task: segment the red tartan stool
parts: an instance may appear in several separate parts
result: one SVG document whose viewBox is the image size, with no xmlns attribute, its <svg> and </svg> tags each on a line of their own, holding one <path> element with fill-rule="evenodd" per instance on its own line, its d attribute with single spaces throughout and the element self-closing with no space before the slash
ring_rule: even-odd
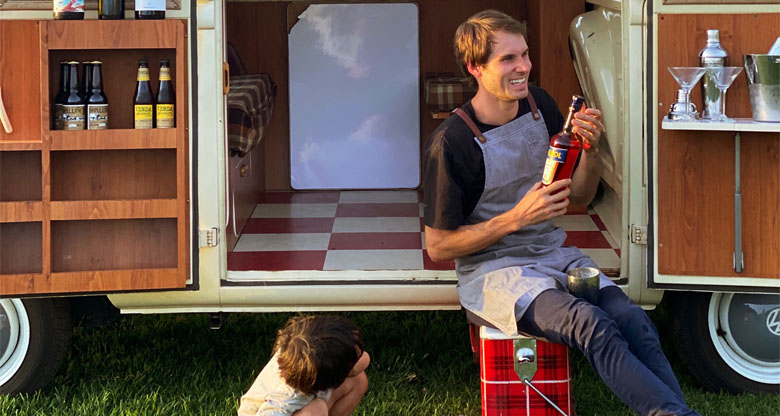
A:
<svg viewBox="0 0 780 416">
<path fill-rule="evenodd" d="M 565 345 L 552 343 L 521 335 L 511 337 L 494 328 L 470 324 L 472 349 L 479 357 L 481 388 L 482 416 L 541 416 L 574 415 L 573 403 L 571 391 L 571 371 L 568 354 L 568 349 Z"/>
</svg>

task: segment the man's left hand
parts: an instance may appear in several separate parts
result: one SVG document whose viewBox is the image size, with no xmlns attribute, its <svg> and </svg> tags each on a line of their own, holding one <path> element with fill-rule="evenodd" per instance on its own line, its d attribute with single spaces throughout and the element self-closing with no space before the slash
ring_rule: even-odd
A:
<svg viewBox="0 0 780 416">
<path fill-rule="evenodd" d="M 583 147 L 586 152 L 597 152 L 600 137 L 604 130 L 604 126 L 601 121 L 602 114 L 600 110 L 583 106 L 581 110 L 575 114 L 573 123 L 574 127 L 574 131 L 583 141 Z"/>
</svg>

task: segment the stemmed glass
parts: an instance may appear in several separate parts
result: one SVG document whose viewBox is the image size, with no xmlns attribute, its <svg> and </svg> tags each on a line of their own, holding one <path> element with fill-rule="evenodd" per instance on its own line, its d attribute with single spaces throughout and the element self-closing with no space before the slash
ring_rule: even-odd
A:
<svg viewBox="0 0 780 416">
<path fill-rule="evenodd" d="M 708 67 L 706 69 L 711 80 L 713 81 L 720 92 L 720 114 L 713 118 L 712 121 L 727 122 L 733 122 L 734 120 L 728 118 L 725 114 L 725 110 L 726 106 L 725 101 L 726 91 L 741 72 L 743 67 Z"/>
<path fill-rule="evenodd" d="M 681 121 L 692 121 L 695 119 L 687 112 L 690 105 L 690 93 L 692 88 L 699 80 L 705 72 L 705 68 L 701 67 L 668 67 L 669 71 L 677 82 L 685 94 L 685 113 L 680 118 Z"/>
</svg>

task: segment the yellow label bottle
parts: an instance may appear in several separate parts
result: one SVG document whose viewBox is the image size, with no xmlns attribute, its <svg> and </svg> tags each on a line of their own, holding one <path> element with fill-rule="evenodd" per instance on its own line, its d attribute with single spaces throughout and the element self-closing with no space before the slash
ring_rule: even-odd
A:
<svg viewBox="0 0 780 416">
<path fill-rule="evenodd" d="M 134 128 L 139 129 L 150 129 L 154 127 L 154 106 L 155 102 L 150 85 L 148 64 L 148 60 L 140 60 L 139 63 L 137 77 L 137 83 L 133 102 L 134 106 Z"/>
</svg>

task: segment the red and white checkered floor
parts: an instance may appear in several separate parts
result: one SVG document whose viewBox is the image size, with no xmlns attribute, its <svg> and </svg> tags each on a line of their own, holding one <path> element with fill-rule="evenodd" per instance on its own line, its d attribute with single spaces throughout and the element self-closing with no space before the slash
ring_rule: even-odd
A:
<svg viewBox="0 0 780 416">
<path fill-rule="evenodd" d="M 413 191 L 334 191 L 312 192 L 267 192 L 262 195 L 259 203 L 245 226 L 234 251 L 228 254 L 228 271 L 338 270 L 454 270 L 454 262 L 435 263 L 430 260 L 425 249 L 424 237 L 422 192 Z M 574 210 L 554 221 L 569 234 L 565 244 L 579 247 L 604 270 L 618 271 L 620 267 L 620 250 L 597 215 L 592 210 Z"/>
</svg>

